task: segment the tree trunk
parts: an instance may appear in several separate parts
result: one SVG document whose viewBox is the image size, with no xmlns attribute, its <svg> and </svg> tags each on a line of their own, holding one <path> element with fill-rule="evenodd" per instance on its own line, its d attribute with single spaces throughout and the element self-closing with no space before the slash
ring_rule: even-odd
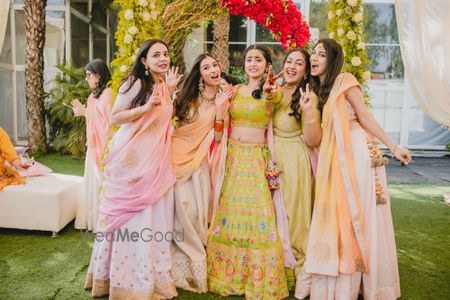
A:
<svg viewBox="0 0 450 300">
<path fill-rule="evenodd" d="M 26 43 L 26 64 L 25 68 L 26 90 L 27 123 L 28 131 L 28 145 L 32 153 L 39 151 L 47 152 L 46 142 L 45 114 L 44 112 L 44 80 L 43 76 L 44 68 L 44 62 L 43 53 L 45 42 L 45 8 L 48 0 L 24 0 Z"/>
<path fill-rule="evenodd" d="M 229 14 L 225 16 L 218 16 L 214 21 L 213 38 L 214 44 L 211 52 L 213 56 L 217 58 L 221 66 L 223 71 L 228 73 L 229 69 L 229 52 L 228 47 L 230 23 L 230 19 Z"/>
</svg>

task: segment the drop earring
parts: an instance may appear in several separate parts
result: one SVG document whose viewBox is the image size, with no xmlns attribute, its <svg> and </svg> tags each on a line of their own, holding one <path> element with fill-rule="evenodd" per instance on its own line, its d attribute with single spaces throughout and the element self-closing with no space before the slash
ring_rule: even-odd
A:
<svg viewBox="0 0 450 300">
<path fill-rule="evenodd" d="M 149 75 L 148 67 L 144 65 L 145 71 L 146 72 L 144 72 L 146 76 L 150 76 Z"/>
<path fill-rule="evenodd" d="M 202 78 L 200 78 L 198 86 L 199 90 L 199 92 L 201 95 L 204 89 L 204 83 Z"/>
</svg>

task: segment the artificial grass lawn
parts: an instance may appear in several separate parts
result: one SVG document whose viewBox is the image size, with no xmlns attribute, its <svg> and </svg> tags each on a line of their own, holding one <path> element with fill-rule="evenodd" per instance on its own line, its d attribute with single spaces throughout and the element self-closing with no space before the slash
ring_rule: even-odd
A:
<svg viewBox="0 0 450 300">
<path fill-rule="evenodd" d="M 450 288 L 448 281 L 450 277 L 450 241 L 449 237 L 450 227 L 450 208 L 443 203 L 441 195 L 445 192 L 450 192 L 450 187 L 426 185 L 397 185 L 390 185 L 391 196 L 401 282 L 402 299 L 448 299 Z M 72 222 L 55 238 L 51 238 L 49 232 L 42 232 L 0 229 L 0 299 L 92 299 L 88 291 L 82 290 L 92 248 L 92 241 L 82 238 L 81 234 L 73 228 Z M 52 168 L 56 172 L 77 175 L 83 175 L 83 162 L 67 156 L 61 156 L 53 154 L 35 159 Z M 200 295 L 179 290 L 179 299 L 222 299 L 220 296 L 210 293 Z M 235 299 L 239 297 L 229 297 L 226 299 Z"/>
</svg>

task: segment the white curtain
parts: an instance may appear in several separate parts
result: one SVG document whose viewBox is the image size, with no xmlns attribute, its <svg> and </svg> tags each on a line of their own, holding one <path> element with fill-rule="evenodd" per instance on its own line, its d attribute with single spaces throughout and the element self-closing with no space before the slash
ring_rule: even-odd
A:
<svg viewBox="0 0 450 300">
<path fill-rule="evenodd" d="M 2 51 L 2 50 L 6 31 L 9 11 L 10 0 L 0 0 L 0 56 Z"/>
<path fill-rule="evenodd" d="M 396 0 L 396 12 L 402 57 L 414 94 L 419 105 L 426 114 L 439 123 L 450 129 L 450 0 Z"/>
</svg>

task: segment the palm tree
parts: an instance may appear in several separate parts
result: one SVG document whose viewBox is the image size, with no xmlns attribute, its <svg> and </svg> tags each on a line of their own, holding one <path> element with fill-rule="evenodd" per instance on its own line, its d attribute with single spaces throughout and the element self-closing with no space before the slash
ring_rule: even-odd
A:
<svg viewBox="0 0 450 300">
<path fill-rule="evenodd" d="M 28 137 L 28 144 L 32 153 L 39 151 L 47 152 L 46 142 L 45 114 L 44 112 L 44 80 L 43 76 L 44 68 L 44 62 L 43 53 L 45 42 L 45 8 L 48 0 L 24 0 L 26 43 L 26 64 L 25 68 L 26 90 L 26 98 Z"/>
<path fill-rule="evenodd" d="M 229 15 L 222 15 L 224 16 L 219 16 L 214 20 L 213 39 L 214 42 L 211 54 L 216 57 L 221 65 L 223 71 L 228 73 L 229 65 L 229 56 L 228 43 L 229 39 L 230 19 Z"/>
</svg>

